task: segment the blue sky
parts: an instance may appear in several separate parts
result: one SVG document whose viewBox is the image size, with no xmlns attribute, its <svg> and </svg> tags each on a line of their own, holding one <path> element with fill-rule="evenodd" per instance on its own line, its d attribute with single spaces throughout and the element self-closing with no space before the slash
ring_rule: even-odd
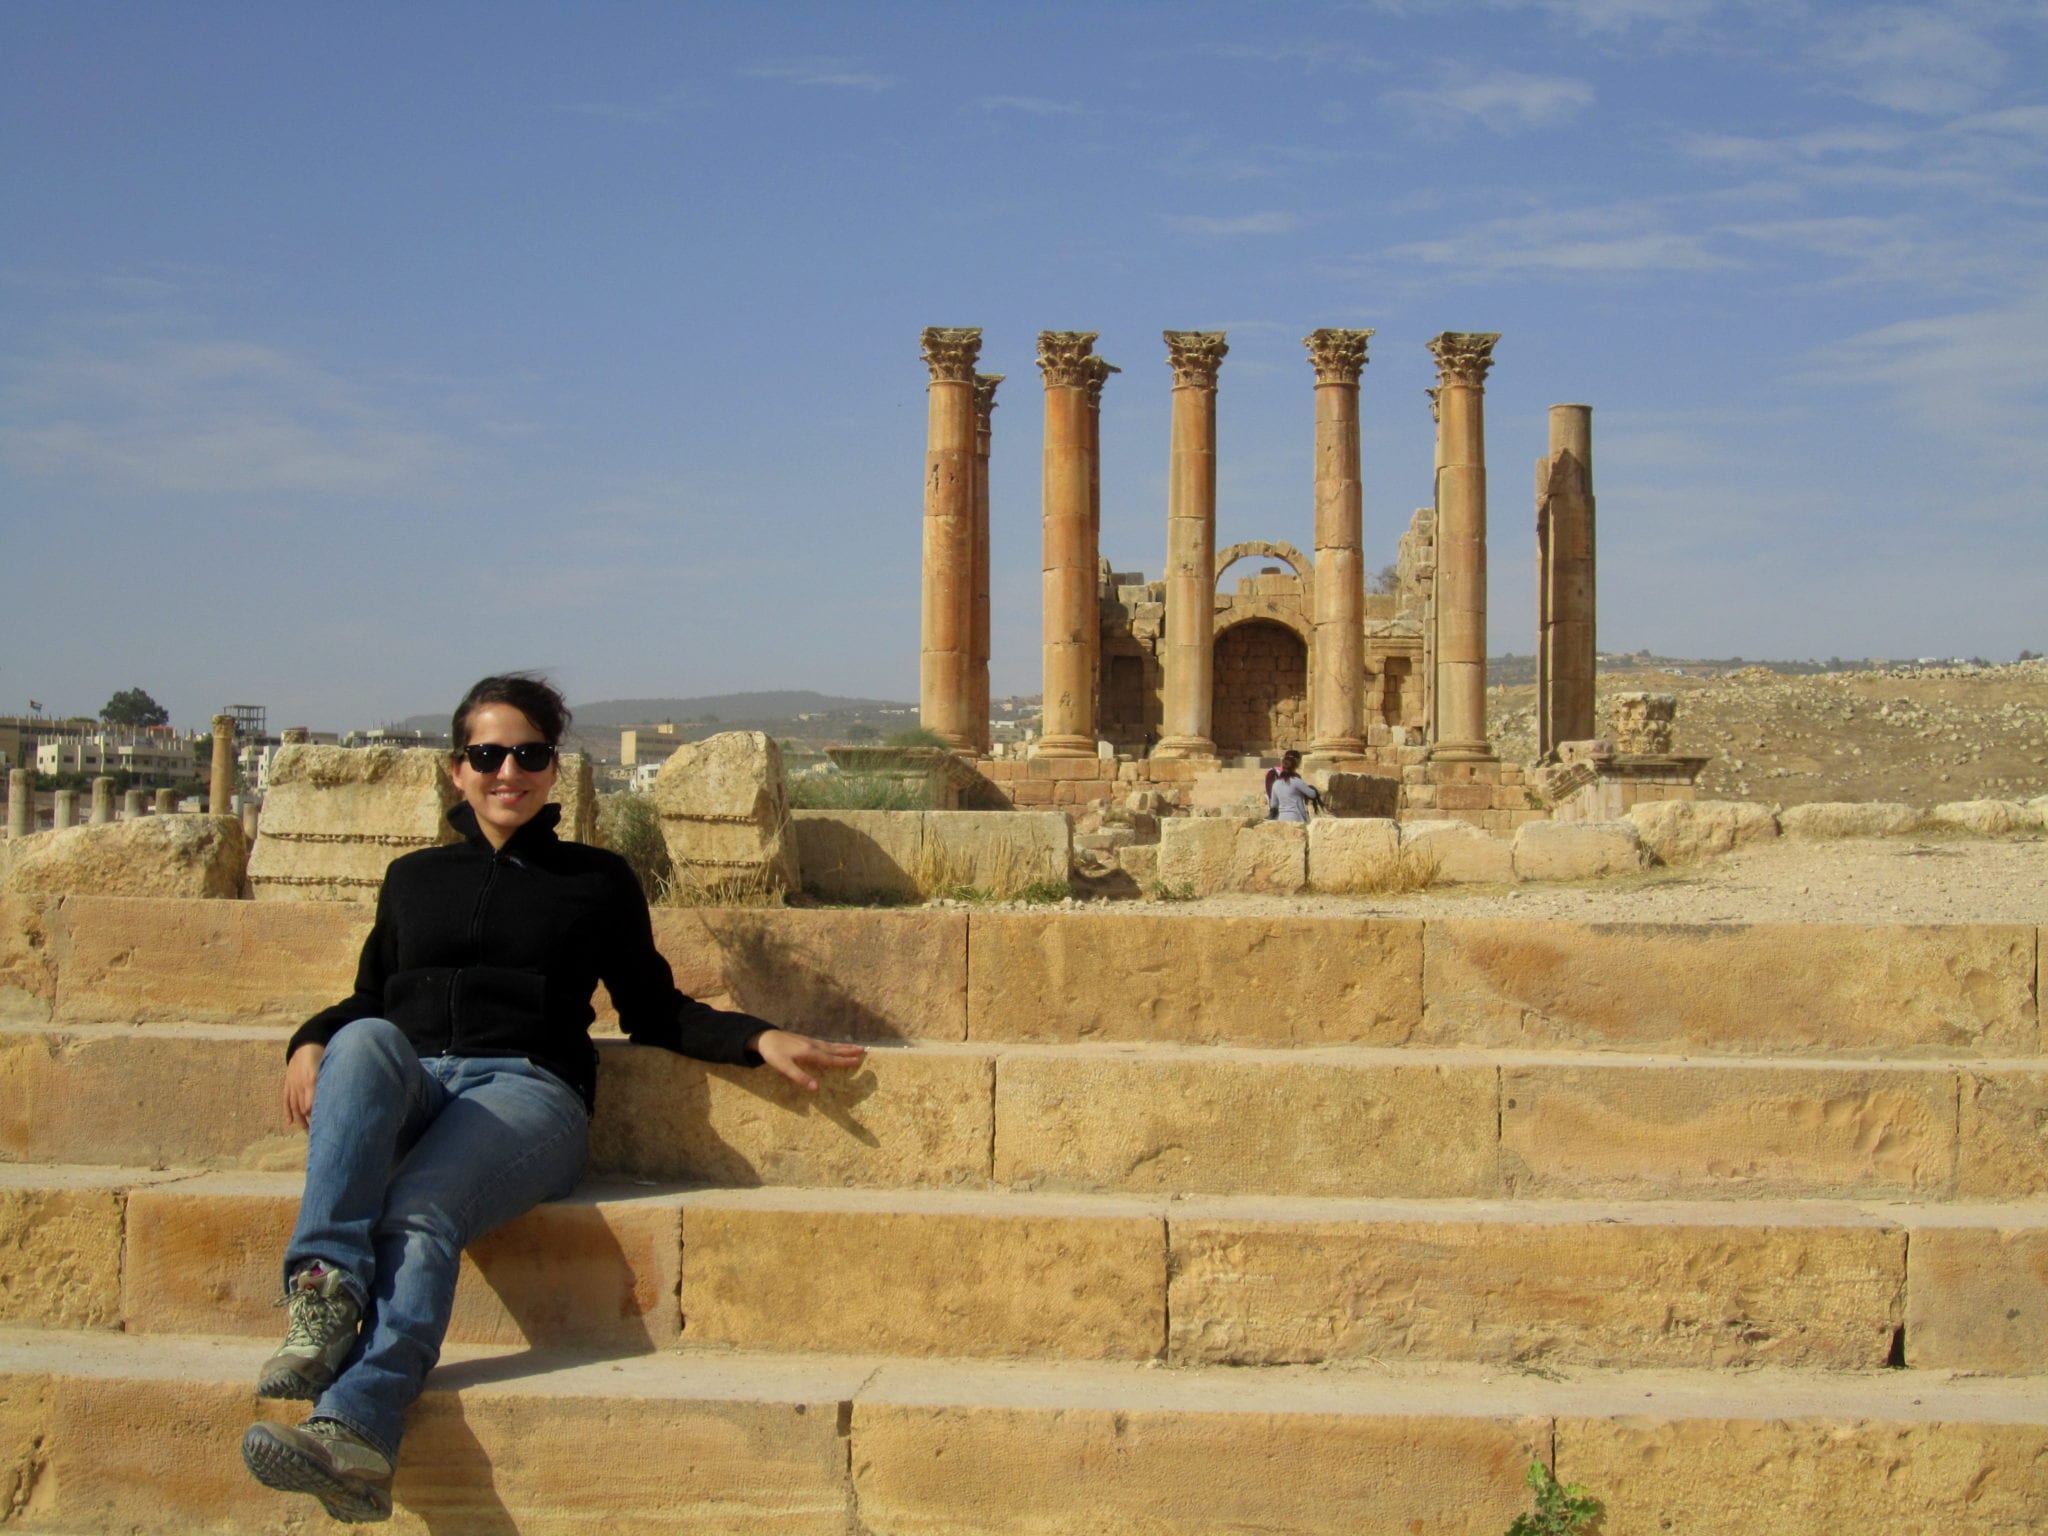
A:
<svg viewBox="0 0 2048 1536">
<path fill-rule="evenodd" d="M 580 699 L 791 687 L 916 697 L 925 324 L 984 326 L 983 369 L 1004 374 L 993 448 L 996 692 L 1038 690 L 1039 329 L 1093 329 L 1119 374 L 1104 395 L 1103 554 L 1155 578 L 1162 570 L 1169 378 L 1160 330 L 1223 328 L 1219 538 L 1311 542 L 1312 379 L 1300 338 L 1318 325 L 1376 328 L 1363 389 L 1368 556 L 1382 564 L 1430 484 L 1427 338 L 1442 330 L 1502 331 L 1488 394 L 1493 651 L 1532 649 L 1532 483 L 1551 402 L 1594 404 L 1602 646 L 1719 655 L 1990 654 L 2048 645 L 2048 5 L 2004 0 L 1904 7 L 1705 0 L 1393 0 L 1354 4 L 116 5 L 18 0 L 0 12 L 0 709 L 96 710 L 116 688 L 144 685 L 190 725 L 230 700 L 267 703 L 274 720 L 341 728 L 443 707 L 484 670 L 542 665 Z"/>
</svg>

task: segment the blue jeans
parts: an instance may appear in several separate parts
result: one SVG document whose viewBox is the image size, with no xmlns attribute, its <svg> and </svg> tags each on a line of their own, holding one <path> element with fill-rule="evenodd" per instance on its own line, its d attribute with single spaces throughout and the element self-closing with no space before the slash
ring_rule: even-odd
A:
<svg viewBox="0 0 2048 1536">
<path fill-rule="evenodd" d="M 395 1457 L 407 1412 L 436 1361 L 452 1310 L 461 1253 L 469 1243 L 544 1201 L 569 1194 L 583 1172 L 589 1118 L 579 1093 L 551 1074 L 520 1057 L 419 1057 L 400 1029 L 381 1018 L 350 1022 L 330 1040 L 321 1063 L 311 1122 L 304 1195 L 284 1266 L 285 1280 L 315 1258 L 344 1274 L 343 1283 L 364 1309 L 357 1346 L 312 1412 L 343 1423 L 384 1453 Z"/>
</svg>

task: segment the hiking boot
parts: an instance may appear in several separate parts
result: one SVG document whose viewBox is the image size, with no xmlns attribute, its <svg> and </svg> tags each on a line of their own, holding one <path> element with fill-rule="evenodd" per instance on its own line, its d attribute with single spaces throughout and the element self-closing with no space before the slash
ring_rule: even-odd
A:
<svg viewBox="0 0 2048 1536">
<path fill-rule="evenodd" d="M 315 1417 L 301 1427 L 264 1422 L 253 1425 L 245 1434 L 241 1448 L 246 1466 L 260 1483 L 280 1491 L 309 1493 L 319 1499 L 330 1518 L 343 1523 L 369 1523 L 390 1519 L 392 1462 L 337 1420 Z"/>
<path fill-rule="evenodd" d="M 279 1350 L 262 1368 L 257 1391 L 259 1398 L 313 1400 L 331 1384 L 355 1344 L 361 1308 L 341 1284 L 342 1272 L 314 1262 L 296 1272 L 279 1304 L 289 1309 L 288 1332 Z"/>
</svg>

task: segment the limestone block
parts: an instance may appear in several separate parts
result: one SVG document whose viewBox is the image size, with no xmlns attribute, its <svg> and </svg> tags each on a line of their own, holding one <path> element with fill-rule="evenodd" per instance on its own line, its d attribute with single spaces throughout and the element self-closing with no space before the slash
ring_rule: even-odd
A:
<svg viewBox="0 0 2048 1536">
<path fill-rule="evenodd" d="M 1299 894 L 1305 888 L 1307 875 L 1307 824 L 1264 820 L 1240 829 L 1233 849 L 1229 888 L 1249 894 L 1284 896 Z"/>
<path fill-rule="evenodd" d="M 1778 814 L 1779 826 L 1784 837 L 1803 840 L 1825 840 L 1906 835 L 1921 825 L 1921 814 L 1911 806 L 1889 802 L 1816 802 L 1789 807 Z"/>
<path fill-rule="evenodd" d="M 2048 1195 L 2048 1070 L 1974 1069 L 1964 1071 L 1961 1096 L 1958 1194 L 1963 1197 L 1996 1199 Z"/>
<path fill-rule="evenodd" d="M 1497 1191 L 1495 1069 L 1490 1066 L 1364 1065 L 1327 1059 L 1218 1058 L 1175 1054 L 1154 1056 L 1003 1056 L 996 1074 L 995 1180 L 1000 1184 L 1047 1189 L 1278 1195 L 1483 1196 Z"/>
<path fill-rule="evenodd" d="M 1888 1056 L 2037 1055 L 2042 1047 L 2033 984 L 2033 927 L 2018 925 L 1901 926 L 1830 924 L 1683 925 L 1587 924 L 1546 921 L 1432 919 L 1425 930 L 1424 1021 L 1416 1042 L 1443 1045 L 1813 1054 L 1881 1052 Z"/>
<path fill-rule="evenodd" d="M 890 1355 L 1144 1360 L 1157 1356 L 1166 1326 L 1166 1258 L 1163 1222 L 1153 1217 L 829 1209 L 807 1202 L 808 1209 L 768 1209 L 696 1203 L 685 1213 L 682 1306 L 692 1342 L 752 1349 L 835 1352 L 856 1338 L 863 1352 Z"/>
<path fill-rule="evenodd" d="M 1673 734 L 1678 700 L 1675 694 L 1643 692 L 1622 692 L 1609 695 L 1606 701 L 1612 716 L 1615 751 L 1623 755 L 1667 756 L 1673 751 Z"/>
<path fill-rule="evenodd" d="M 1401 784 L 1397 776 L 1389 774 L 1331 771 L 1324 798 L 1329 815 L 1341 818 L 1392 818 L 1398 810 Z"/>
<path fill-rule="evenodd" d="M 2048 1228 L 2027 1226 L 2006 1228 L 1931 1227 L 1913 1232 L 1905 1318 L 1907 1362 L 1913 1368 L 2035 1375 L 2048 1363 Z"/>
<path fill-rule="evenodd" d="M 9 895 L 0 888 L 0 1020 L 45 1021 L 51 1016 L 57 985 L 57 970 L 51 953 L 61 912 L 49 904 Z"/>
<path fill-rule="evenodd" d="M 249 844 L 236 817 L 179 814 L 97 826 L 79 826 L 26 839 L 10 861 L 2 890 L 37 902 L 85 894 L 120 896 L 236 899 L 242 896 L 250 860 Z"/>
<path fill-rule="evenodd" d="M 473 1244 L 464 1254 L 448 1339 L 461 1343 L 645 1350 L 673 1345 L 681 1330 L 676 1295 L 681 1265 L 682 1213 L 676 1196 L 580 1199 L 540 1206 Z M 268 1335 L 276 1330 L 281 1258 L 297 1213 L 299 1182 L 270 1176 L 215 1175 L 177 1185 L 136 1191 L 129 1195 L 120 1318 L 128 1332 Z"/>
<path fill-rule="evenodd" d="M 598 800 L 591 761 L 587 753 L 564 752 L 559 755 L 557 777 L 549 797 L 550 802 L 561 806 L 562 811 L 556 834 L 564 840 L 587 844 L 598 843 L 597 826 Z"/>
<path fill-rule="evenodd" d="M 1249 824 L 1244 818 L 1225 816 L 1221 817 L 1175 817 L 1162 823 L 1159 850 L 1159 882 L 1170 891 L 1185 891 L 1199 898 L 1230 890 L 1238 832 Z"/>
<path fill-rule="evenodd" d="M 925 815 L 922 877 L 926 891 L 959 886 L 1004 897 L 1027 888 L 1067 885 L 1072 862 L 1072 821 L 1066 812 L 933 811 Z"/>
<path fill-rule="evenodd" d="M 69 899 L 63 908 L 61 985 L 56 1016 L 67 1022 L 270 1024 L 292 1027 L 348 993 L 374 912 L 365 904 L 326 902 L 201 902 L 82 896 Z"/>
<path fill-rule="evenodd" d="M 1370 893 L 1397 887 L 1400 852 L 1399 824 L 1389 818 L 1343 819 L 1325 816 L 1308 824 L 1308 885 L 1318 893 Z"/>
<path fill-rule="evenodd" d="M 1148 889 L 1159 880 L 1159 844 L 1128 845 L 1117 850 L 1117 863 L 1120 870 L 1129 877 L 1143 890 Z"/>
<path fill-rule="evenodd" d="M 924 835 L 925 813 L 914 811 L 798 811 L 794 812 L 791 823 L 806 891 L 829 900 L 918 900 L 923 895 L 916 877 Z"/>
<path fill-rule="evenodd" d="M 1515 877 L 1524 881 L 1568 881 L 1598 879 L 1639 870 L 1643 864 L 1639 834 L 1631 821 L 1585 821 L 1577 822 L 1531 821 L 1518 828 L 1511 844 Z"/>
<path fill-rule="evenodd" d="M 2041 818 L 2021 803 L 1997 800 L 1972 800 L 1937 804 L 1928 813 L 1926 824 L 1929 828 L 1963 832 L 1980 837 L 2001 837 L 2019 833 L 2029 833 L 2041 830 Z"/>
<path fill-rule="evenodd" d="M 1754 1411 L 1735 1417 L 1662 1419 L 1649 1410 L 1639 1417 L 1593 1418 L 1560 1417 L 1556 1422 L 1556 1474 L 1596 1491 L 1606 1507 L 1604 1529 L 1615 1533 L 1670 1532 L 1693 1536 L 1756 1536 L 1762 1532 L 1797 1532 L 1801 1536 L 2001 1536 L 2048 1526 L 2048 1483 L 2038 1473 L 2048 1455 L 2048 1424 L 1888 1420 L 1864 1416 L 1781 1418 Z"/>
<path fill-rule="evenodd" d="M 662 822 L 663 834 L 678 884 L 691 889 L 740 889 L 772 899 L 800 887 L 798 847 L 790 832 L 785 779 L 779 745 L 763 732 L 724 732 L 678 748 L 660 768 L 651 794 Z"/>
<path fill-rule="evenodd" d="M 847 1449 L 836 1411 L 851 1385 L 829 1375 L 813 1394 L 776 1399 L 717 1363 L 691 1367 L 677 1386 L 664 1389 L 631 1365 L 538 1375 L 483 1359 L 481 1370 L 447 1362 L 411 1413 L 395 1487 L 395 1534 L 603 1530 L 609 1536 L 672 1536 L 678 1530 L 772 1532 L 779 1536 L 842 1536 L 848 1528 Z M 254 1416 L 295 1423 L 304 1413 L 296 1404 L 253 1404 L 246 1376 L 253 1354 L 177 1350 L 154 1375 L 129 1374 L 119 1363 L 144 1352 L 132 1346 L 121 1356 L 0 1380 L 0 1432 L 25 1454 L 0 1477 L 24 1532 L 145 1531 L 161 1536 L 267 1536 L 324 1523 L 310 1500 L 269 1490 L 250 1477 L 232 1450 Z"/>
<path fill-rule="evenodd" d="M 1899 1230 L 1812 1226 L 1639 1224 L 1613 1221 L 1245 1221 L 1197 1218 L 1171 1220 L 1170 1360 L 1175 1365 L 1263 1365 L 1394 1359 L 1671 1367 L 1775 1365 L 1875 1369 L 1885 1364 L 1900 1317 L 1906 1278 L 1906 1235 Z"/>
<path fill-rule="evenodd" d="M 258 900 L 340 900 L 374 902 L 388 863 L 403 853 L 456 838 L 445 817 L 457 799 L 444 755 L 434 749 L 352 748 L 296 744 L 280 748 L 270 770 L 259 837 L 249 860 L 249 882 Z"/>
<path fill-rule="evenodd" d="M 1694 862 L 1752 844 L 1776 839 L 1779 834 L 1777 819 L 1768 807 L 1752 802 L 1694 801 L 1645 801 L 1630 808 L 1628 815 L 1637 828 L 1644 849 L 1658 863 L 1675 866 Z"/>
<path fill-rule="evenodd" d="M 1324 919 L 1185 916 L 1148 910 L 1140 913 L 977 912 L 971 918 L 968 946 L 968 1038 L 1004 1042 L 1164 1042 L 1244 1045 L 1401 1044 L 1413 1033 L 1421 1016 L 1422 928 L 1418 922 L 1388 919 Z"/>
<path fill-rule="evenodd" d="M 955 912 L 814 910 L 701 906 L 659 909 L 654 914 L 655 939 L 684 991 L 700 998 L 723 997 L 734 1007 L 794 1030 L 822 1037 L 868 1041 L 896 1039 L 960 1040 L 966 1033 L 967 916 Z"/>
<path fill-rule="evenodd" d="M 985 812 L 798 811 L 793 821 L 807 890 L 826 899 L 911 901 L 960 887 L 1006 896 L 1033 886 L 1066 885 L 1072 860 L 1072 822 L 1064 811 Z"/>
<path fill-rule="evenodd" d="M 304 1138 L 286 1126 L 277 1096 L 285 1058 L 281 1037 L 250 1031 L 139 1032 L 131 1029 L 0 1030 L 0 1158 L 6 1161 L 154 1167 L 296 1167 L 303 1163 Z"/>
<path fill-rule="evenodd" d="M 1501 1173 L 1511 1193 L 1522 1196 L 1659 1198 L 1732 1197 L 1942 1198 L 1951 1187 L 1956 1163 L 1955 1077 L 1948 1071 L 1907 1069 L 1721 1067 L 1694 1062 L 1682 1067 L 1509 1066 L 1501 1072 Z"/>
<path fill-rule="evenodd" d="M 1515 877 L 1513 846 L 1509 842 L 1494 837 L 1462 821 L 1442 820 L 1407 821 L 1401 824 L 1401 846 L 1405 855 L 1436 867 L 1431 883 L 1513 883 Z"/>
<path fill-rule="evenodd" d="M 991 1060 L 984 1056 L 926 1047 L 915 1050 L 874 1049 L 857 1073 L 821 1073 L 819 1091 L 810 1095 L 770 1070 L 710 1066 L 652 1048 L 612 1042 L 600 1046 L 599 1108 L 591 1129 L 592 1175 L 747 1185 L 919 1187 L 987 1184 L 992 1130 Z"/>
<path fill-rule="evenodd" d="M 1429 1536 L 1498 1536 L 1527 1504 L 1526 1469 L 1548 1446 L 1549 1417 L 1496 1418 L 1211 1408 L 1145 1410 L 1098 1404 L 952 1405 L 877 1402 L 866 1393 L 853 1406 L 853 1479 L 861 1520 L 870 1530 L 910 1536 L 1104 1536 L 1108 1533 L 1207 1536 L 1256 1531 L 1338 1536 L 1369 1532 L 1425 1533 Z"/>
<path fill-rule="evenodd" d="M 117 1189 L 58 1187 L 0 1187 L 0 1324 L 82 1328 L 112 1328 L 120 1326 L 119 1293 L 122 1255 L 122 1195 Z"/>
</svg>

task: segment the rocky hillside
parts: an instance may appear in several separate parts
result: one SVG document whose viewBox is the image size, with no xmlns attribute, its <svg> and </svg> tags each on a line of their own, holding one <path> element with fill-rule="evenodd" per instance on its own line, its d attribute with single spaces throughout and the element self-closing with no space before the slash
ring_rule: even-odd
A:
<svg viewBox="0 0 2048 1536">
<path fill-rule="evenodd" d="M 1831 800 L 1898 800 L 1921 805 L 1974 798 L 2020 799 L 2048 794 L 2048 660 L 1999 665 L 1863 670 L 1792 676 L 1753 666 L 1708 678 L 1653 671 L 1601 673 L 1600 695 L 1644 689 L 1678 694 L 1677 751 L 1713 758 L 1702 779 L 1703 797 L 1749 799 L 1785 805 Z M 1489 716 L 1495 741 L 1504 759 L 1524 762 L 1534 755 L 1534 687 L 1519 685 L 1491 689 Z M 1599 729 L 1610 729 L 1603 709 Z"/>
</svg>

